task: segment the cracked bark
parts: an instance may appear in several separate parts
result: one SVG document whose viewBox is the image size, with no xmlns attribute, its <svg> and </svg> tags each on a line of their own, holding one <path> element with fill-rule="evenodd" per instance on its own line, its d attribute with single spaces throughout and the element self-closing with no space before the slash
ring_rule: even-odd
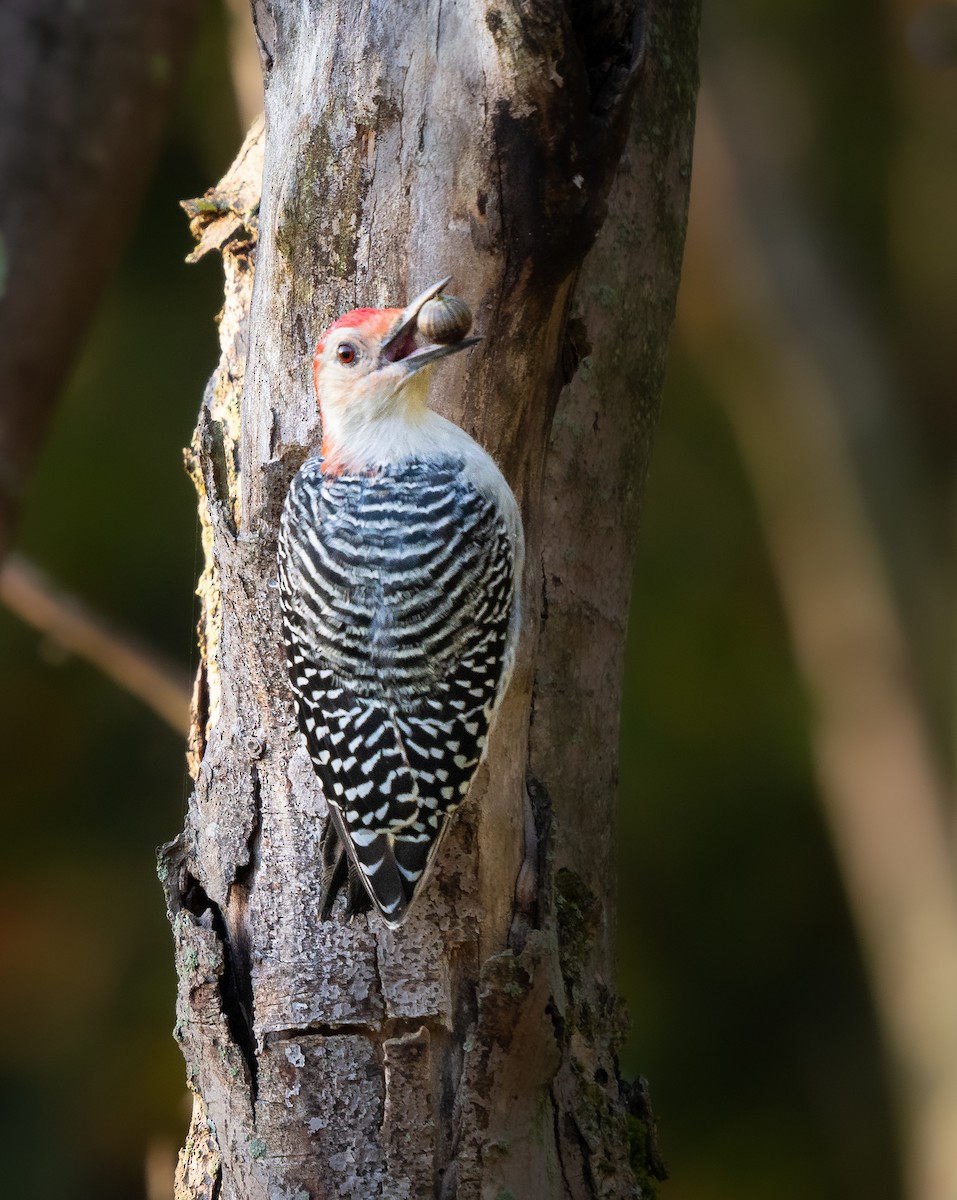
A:
<svg viewBox="0 0 957 1200">
<path fill-rule="evenodd" d="M 624 1020 L 614 987 L 614 803 L 618 700 L 637 509 L 655 421 L 683 241 L 695 92 L 696 6 L 511 4 L 253 5 L 266 76 L 266 136 L 255 126 L 228 177 L 191 210 L 201 252 L 222 249 L 226 276 L 221 363 L 207 390 L 189 460 L 200 497 L 207 565 L 200 583 L 202 660 L 188 757 L 195 782 L 184 833 L 161 854 L 179 972 L 178 1031 L 195 1097 L 194 1118 L 176 1181 L 179 1197 L 593 1198 L 648 1194 L 642 1162 L 629 1153 L 628 1095 L 615 1060 Z M 447 840 L 437 869 L 402 930 L 391 932 L 373 917 L 320 923 L 318 835 L 325 802 L 296 731 L 282 660 L 273 566 L 278 513 L 292 474 L 319 437 L 308 369 L 314 340 L 331 318 L 354 304 L 397 302 L 448 271 L 474 310 L 485 348 L 436 377 L 435 404 L 480 439 L 500 461 L 521 501 L 529 546 L 525 626 L 516 673 L 485 765 Z"/>
</svg>

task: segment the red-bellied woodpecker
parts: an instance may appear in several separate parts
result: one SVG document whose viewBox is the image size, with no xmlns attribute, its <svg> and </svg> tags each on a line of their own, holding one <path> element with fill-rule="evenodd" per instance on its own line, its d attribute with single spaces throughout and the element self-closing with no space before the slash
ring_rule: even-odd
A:
<svg viewBox="0 0 957 1200">
<path fill-rule="evenodd" d="M 322 454 L 306 461 L 293 481 L 283 511 L 279 542 L 279 581 L 288 669 L 302 731 L 331 813 L 323 835 L 324 917 L 349 873 L 348 911 L 369 907 L 366 894 L 390 925 L 398 925 L 433 859 L 451 814 L 466 796 L 486 746 L 489 727 L 511 673 L 519 625 L 519 585 L 523 560 L 523 536 L 517 502 L 493 460 L 470 436 L 426 406 L 432 363 L 480 340 L 466 337 L 451 344 L 416 346 L 417 319 L 423 306 L 447 285 L 448 279 L 421 294 L 404 309 L 356 309 L 332 323 L 315 350 L 314 376 L 323 429 Z"/>
</svg>

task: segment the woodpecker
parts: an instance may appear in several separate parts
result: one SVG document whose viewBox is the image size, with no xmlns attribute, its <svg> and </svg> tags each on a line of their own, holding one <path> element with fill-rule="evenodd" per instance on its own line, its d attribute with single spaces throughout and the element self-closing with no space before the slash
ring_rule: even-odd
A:
<svg viewBox="0 0 957 1200">
<path fill-rule="evenodd" d="M 451 281 L 447 279 L 429 288 L 404 308 L 358 308 L 336 319 L 318 342 L 314 360 L 314 384 L 322 422 L 321 453 L 305 462 L 292 482 L 282 514 L 279 542 L 279 585 L 288 671 L 301 729 L 330 811 L 321 839 L 323 863 L 323 919 L 348 878 L 348 914 L 375 907 L 390 926 L 399 925 L 436 854 L 451 815 L 464 800 L 486 748 L 490 727 L 511 675 L 520 622 L 519 589 L 525 548 L 517 501 L 492 458 L 465 431 L 428 408 L 429 375 L 439 360 L 475 344 L 480 338 L 417 345 L 419 312 Z"/>
</svg>

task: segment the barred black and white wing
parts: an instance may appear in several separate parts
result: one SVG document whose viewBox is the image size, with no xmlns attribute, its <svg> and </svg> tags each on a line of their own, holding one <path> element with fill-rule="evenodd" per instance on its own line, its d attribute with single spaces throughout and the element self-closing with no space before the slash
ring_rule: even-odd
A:
<svg viewBox="0 0 957 1200">
<path fill-rule="evenodd" d="M 331 811 L 323 855 L 334 862 L 327 839 L 338 835 L 367 894 L 389 923 L 398 923 L 429 865 L 449 817 L 467 793 L 483 753 L 492 715 L 507 679 L 512 651 L 514 553 L 507 522 L 494 501 L 470 484 L 460 460 L 408 461 L 368 475 L 323 476 L 320 459 L 311 459 L 293 481 L 283 514 L 279 545 L 280 589 L 288 667 L 300 725 Z"/>
</svg>

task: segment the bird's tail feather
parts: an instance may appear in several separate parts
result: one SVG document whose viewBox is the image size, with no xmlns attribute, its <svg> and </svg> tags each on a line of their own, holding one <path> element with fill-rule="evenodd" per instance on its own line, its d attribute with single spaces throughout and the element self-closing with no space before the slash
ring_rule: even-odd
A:
<svg viewBox="0 0 957 1200">
<path fill-rule="evenodd" d="M 325 921 L 330 916 L 336 896 L 348 879 L 346 912 L 349 916 L 369 909 L 371 902 L 390 926 L 398 925 L 403 919 L 413 889 L 405 879 L 397 863 L 391 838 L 386 834 L 362 830 L 347 834 L 341 813 L 331 804 L 329 820 L 323 833 L 321 845 L 323 861 L 323 897 L 321 916 Z"/>
</svg>

